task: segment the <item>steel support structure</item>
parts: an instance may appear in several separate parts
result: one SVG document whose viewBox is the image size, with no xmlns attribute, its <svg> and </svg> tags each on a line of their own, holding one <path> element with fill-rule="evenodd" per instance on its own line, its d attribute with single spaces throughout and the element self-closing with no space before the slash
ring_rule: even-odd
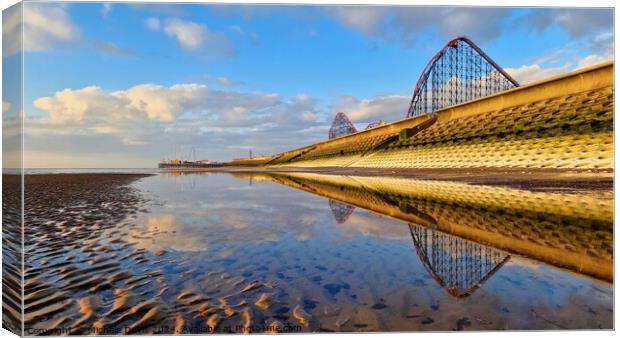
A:
<svg viewBox="0 0 620 338">
<path fill-rule="evenodd" d="M 435 229 L 409 224 L 411 235 L 417 252 L 424 266 L 435 281 L 439 284 L 451 295 L 457 298 L 466 298 L 474 292 L 509 260 L 510 255 L 491 247 L 480 244 L 441 232 Z"/>
<path fill-rule="evenodd" d="M 369 123 L 365 128 L 365 130 L 366 130 L 378 127 L 386 124 L 386 122 L 382 120 L 377 120 L 379 121 L 374 121 Z"/>
<path fill-rule="evenodd" d="M 342 224 L 346 222 L 355 209 L 355 207 L 330 199 L 329 198 L 328 202 L 333 215 L 335 219 L 338 224 Z"/>
<path fill-rule="evenodd" d="M 412 117 L 427 113 L 435 113 L 437 110 L 498 92 L 504 91 L 520 85 L 496 63 L 468 38 L 463 36 L 450 41 L 428 62 L 416 84 L 406 117 Z"/>
<path fill-rule="evenodd" d="M 342 112 L 338 112 L 335 117 L 329 130 L 329 139 L 332 139 L 357 132 L 357 130 L 347 116 Z"/>
</svg>

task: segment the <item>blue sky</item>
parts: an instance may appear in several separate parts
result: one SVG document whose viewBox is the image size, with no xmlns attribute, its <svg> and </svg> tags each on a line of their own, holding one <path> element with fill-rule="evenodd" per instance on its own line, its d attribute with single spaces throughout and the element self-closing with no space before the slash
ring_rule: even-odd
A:
<svg viewBox="0 0 620 338">
<path fill-rule="evenodd" d="M 345 111 L 359 128 L 377 119 L 392 121 L 404 118 L 415 82 L 429 58 L 450 39 L 458 35 L 467 35 L 521 83 L 526 83 L 613 58 L 613 12 L 608 9 L 561 9 L 504 8 L 305 6 L 176 4 L 26 3 L 24 10 L 24 96 L 26 167 L 153 167 L 161 158 L 188 155 L 193 148 L 199 158 L 226 160 L 247 155 L 249 148 L 256 154 L 272 154 L 326 138 L 331 119 L 339 111 Z M 3 14 L 3 65 L 4 69 L 3 114 L 5 122 L 20 111 L 18 93 L 5 84 L 11 80 L 9 69 L 18 64 L 21 50 L 9 41 L 15 41 L 15 11 L 7 10 Z"/>
</svg>

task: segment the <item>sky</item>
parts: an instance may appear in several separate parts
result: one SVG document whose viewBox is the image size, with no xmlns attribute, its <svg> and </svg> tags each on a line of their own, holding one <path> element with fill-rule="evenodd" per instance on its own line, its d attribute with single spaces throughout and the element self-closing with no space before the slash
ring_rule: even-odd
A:
<svg viewBox="0 0 620 338">
<path fill-rule="evenodd" d="M 405 117 L 416 81 L 427 62 L 451 38 L 465 34 L 522 84 L 613 59 L 613 9 L 554 8 L 350 6 L 106 3 L 25 3 L 23 14 L 23 51 L 19 35 L 20 12 L 13 8 L 3 11 L 3 117 L 5 150 L 19 134 L 10 128 L 20 115 L 24 117 L 24 166 L 32 168 L 92 168 L 155 167 L 163 158 L 203 159 L 222 161 L 249 155 L 274 154 L 326 139 L 332 119 L 338 111 L 344 111 L 359 129 L 375 120 L 396 121 Z M 18 87 L 6 85 L 17 81 L 21 61 L 24 69 L 23 108 Z"/>
</svg>

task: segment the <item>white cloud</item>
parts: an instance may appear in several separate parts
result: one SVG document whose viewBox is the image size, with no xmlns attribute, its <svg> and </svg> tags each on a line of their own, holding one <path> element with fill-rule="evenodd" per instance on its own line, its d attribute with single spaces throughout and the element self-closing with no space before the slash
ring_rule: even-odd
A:
<svg viewBox="0 0 620 338">
<path fill-rule="evenodd" d="M 433 7 L 407 7 L 361 6 L 339 6 L 331 9 L 335 17 L 345 26 L 359 31 L 368 36 L 375 36 L 390 41 L 399 41 L 406 45 L 410 45 L 415 40 L 419 38 L 423 30 L 436 27 L 446 39 L 466 34 L 478 42 L 495 38 L 502 32 L 509 9 L 501 8 Z"/>
<path fill-rule="evenodd" d="M 571 65 L 568 63 L 562 66 L 558 67 L 554 67 L 544 68 L 537 64 L 528 65 L 524 65 L 518 68 L 505 68 L 504 70 L 516 80 L 521 85 L 540 80 L 568 72 Z"/>
<path fill-rule="evenodd" d="M 126 145 L 145 145 L 150 143 L 148 142 L 143 140 L 137 139 L 131 136 L 126 136 L 121 139 L 122 143 Z"/>
<path fill-rule="evenodd" d="M 84 122 L 91 120 L 87 118 L 104 117 L 117 121 L 126 120 L 134 120 L 143 118 L 160 121 L 171 121 L 184 111 L 198 108 L 208 92 L 207 86 L 195 84 L 180 84 L 167 87 L 151 84 L 140 84 L 126 90 L 106 93 L 100 87 L 92 86 L 74 90 L 68 89 L 57 92 L 51 97 L 40 97 L 33 102 L 35 107 L 49 113 L 49 123 L 56 124 L 71 122 Z"/>
<path fill-rule="evenodd" d="M 292 104 L 297 111 L 298 116 L 300 121 L 309 122 L 314 122 L 318 120 L 320 114 L 316 111 L 315 106 L 316 102 L 313 98 L 305 94 L 299 94 L 295 96 Z"/>
<path fill-rule="evenodd" d="M 607 56 L 597 55 L 592 54 L 585 57 L 578 62 L 577 68 L 582 68 L 591 66 L 607 61 L 611 60 L 612 58 L 611 56 Z"/>
<path fill-rule="evenodd" d="M 183 48 L 194 51 L 199 49 L 203 44 L 207 31 L 207 27 L 190 21 L 186 21 L 178 19 L 169 19 L 164 26 L 164 31 L 167 35 L 175 37 Z"/>
<path fill-rule="evenodd" d="M 65 8 L 47 6 L 36 4 L 24 4 L 24 47 L 26 51 L 30 50 L 34 51 L 47 50 L 54 42 L 68 42 L 77 38 L 79 34 L 79 30 L 71 21 Z"/>
<path fill-rule="evenodd" d="M 609 32 L 605 32 L 598 34 L 591 40 L 589 48 L 593 51 L 610 57 L 613 55 L 614 41 L 614 33 L 610 31 Z"/>
<path fill-rule="evenodd" d="M 543 8 L 539 9 L 534 9 L 525 17 L 530 26 L 542 31 L 553 25 L 558 25 L 568 32 L 573 37 L 579 37 L 591 34 L 602 28 L 610 29 L 613 25 L 613 9 L 609 8 Z"/>
<path fill-rule="evenodd" d="M 106 42 L 100 41 L 102 42 L 94 42 L 93 47 L 102 52 L 106 54 L 119 56 L 130 57 L 135 56 L 135 52 L 131 49 L 121 47 L 114 43 L 110 42 Z"/>
<path fill-rule="evenodd" d="M 236 54 L 236 50 L 227 36 L 221 33 L 211 31 L 206 25 L 200 24 L 195 22 L 174 18 L 162 21 L 155 17 L 152 17 L 145 20 L 146 27 L 154 31 L 161 31 L 165 34 L 176 39 L 179 44 L 183 49 L 194 52 L 203 52 L 212 56 L 230 56 Z"/>
<path fill-rule="evenodd" d="M 96 126 L 92 129 L 98 134 L 116 134 L 120 132 L 120 130 L 114 127 L 110 126 Z"/>
<path fill-rule="evenodd" d="M 379 27 L 380 22 L 389 12 L 388 8 L 369 6 L 345 6 L 334 8 L 337 16 L 344 25 L 361 31 L 362 32 L 368 34 L 376 34 Z"/>
<path fill-rule="evenodd" d="M 232 85 L 233 83 L 233 81 L 225 77 L 218 77 L 217 81 L 220 85 L 225 86 L 227 87 Z"/>
<path fill-rule="evenodd" d="M 546 8 L 532 9 L 523 16 L 513 16 L 514 11 L 510 8 L 474 7 L 433 7 L 395 6 L 391 7 L 381 6 L 335 6 L 328 9 L 331 14 L 345 26 L 361 32 L 366 35 L 378 37 L 388 41 L 400 41 L 407 46 L 425 34 L 427 29 L 438 30 L 446 40 L 461 35 L 466 35 L 475 41 L 482 42 L 496 38 L 505 31 L 521 25 L 526 22 L 528 26 L 540 31 L 544 30 L 553 25 L 559 26 L 570 34 L 573 38 L 585 36 L 594 33 L 602 28 L 611 28 L 613 23 L 613 10 L 600 8 L 591 9 L 575 8 L 552 9 Z"/>
<path fill-rule="evenodd" d="M 164 130 L 180 130 L 184 132 L 201 133 L 202 128 L 219 127 L 236 127 L 240 128 L 253 127 L 272 121 L 278 108 L 286 106 L 278 95 L 258 92 L 250 93 L 211 90 L 204 84 L 178 84 L 167 87 L 153 84 L 140 84 L 121 91 L 106 92 L 101 87 L 91 86 L 78 89 L 65 89 L 57 92 L 53 95 L 36 99 L 32 105 L 45 113 L 43 117 L 32 118 L 30 121 L 33 133 L 71 134 L 76 127 L 80 134 L 97 134 L 117 136 L 124 144 L 133 145 L 149 143 L 148 136 L 140 136 L 141 132 L 149 128 Z"/>
<path fill-rule="evenodd" d="M 317 114 L 316 114 L 311 111 L 305 111 L 301 113 L 301 120 L 304 121 L 308 121 L 312 122 L 317 120 L 318 118 Z"/>
<path fill-rule="evenodd" d="M 113 105 L 116 110 L 119 103 L 116 99 L 114 102 L 108 102 L 102 93 L 101 88 L 92 86 L 77 90 L 66 89 L 57 93 L 52 97 L 43 97 L 34 101 L 34 107 L 50 113 L 50 122 L 56 124 L 64 123 L 69 121 L 78 122 L 83 120 L 87 111 L 99 108 L 103 105 L 108 106 Z"/>
<path fill-rule="evenodd" d="M 159 19 L 155 17 L 150 17 L 145 20 L 145 23 L 146 27 L 154 31 L 158 31 L 160 29 L 161 25 L 161 23 Z"/>
<path fill-rule="evenodd" d="M 342 96 L 339 103 L 336 104 L 334 111 L 344 111 L 353 122 L 369 122 L 380 119 L 388 121 L 392 121 L 401 119 L 405 117 L 411 98 L 407 96 L 393 95 L 378 96 L 361 100 L 352 96 Z"/>
<path fill-rule="evenodd" d="M 3 20 L 2 24 L 3 40 L 2 38 L 3 57 L 5 57 L 20 52 L 22 47 L 21 41 L 22 41 L 20 28 L 21 18 L 21 3 L 11 6 L 2 12 Z"/>
<path fill-rule="evenodd" d="M 270 117 L 267 122 L 273 123 L 277 126 L 282 126 L 291 130 L 297 130 L 297 131 L 309 126 L 313 126 L 319 123 L 320 118 L 323 114 L 317 107 L 318 103 L 316 99 L 304 94 L 298 94 L 289 101 L 273 107 L 269 111 Z"/>
<path fill-rule="evenodd" d="M 536 63 L 529 65 L 523 65 L 517 68 L 505 68 L 505 71 L 514 78 L 521 84 L 525 84 L 545 79 L 554 76 L 566 73 L 573 70 L 595 65 L 612 59 L 614 57 L 609 54 L 603 55 L 595 54 L 591 54 L 577 60 L 575 65 L 568 62 L 561 66 L 555 67 L 549 67 L 541 66 L 541 64 Z"/>
<path fill-rule="evenodd" d="M 200 157 L 228 161 L 231 157 L 245 156 L 247 152 L 239 149 L 253 149 L 254 153 L 273 153 L 327 138 L 326 118 L 328 114 L 317 107 L 317 101 L 306 95 L 298 95 L 288 100 L 275 93 L 245 92 L 211 89 L 204 85 L 190 83 L 167 86 L 152 84 L 142 84 L 116 91 L 107 91 L 97 86 L 61 90 L 50 95 L 36 99 L 32 105 L 41 111 L 29 115 L 25 122 L 28 126 L 25 131 L 28 135 L 30 149 L 37 154 L 48 154 L 44 158 L 55 158 L 54 165 L 79 167 L 99 163 L 104 166 L 112 165 L 91 157 L 92 149 L 102 144 L 108 144 L 110 158 L 124 159 L 114 165 L 131 166 L 151 166 L 163 157 L 172 155 L 167 152 L 170 144 L 183 143 L 205 148 Z M 230 145 L 239 147 L 231 150 Z"/>
<path fill-rule="evenodd" d="M 131 88 L 125 91 L 112 93 L 112 95 L 123 98 L 129 99 L 129 107 L 145 113 L 149 119 L 164 121 L 173 121 L 177 115 L 188 109 L 195 109 L 200 107 L 201 100 L 208 91 L 206 85 L 190 84 L 182 84 L 165 87 L 159 85 L 147 84 L 143 84 Z"/>
<path fill-rule="evenodd" d="M 613 32 L 604 32 L 594 36 L 591 40 L 589 47 L 593 53 L 579 60 L 577 64 L 577 68 L 581 68 L 590 66 L 598 64 L 607 61 L 612 60 L 614 56 L 614 36 Z"/>
<path fill-rule="evenodd" d="M 72 23 L 65 7 L 38 3 L 23 3 L 23 45 L 24 51 L 45 51 L 60 43 L 68 43 L 76 40 L 80 34 L 79 29 Z M 20 24 L 21 18 L 18 6 L 14 6 L 3 13 L 3 53 L 5 57 L 21 51 Z"/>
</svg>

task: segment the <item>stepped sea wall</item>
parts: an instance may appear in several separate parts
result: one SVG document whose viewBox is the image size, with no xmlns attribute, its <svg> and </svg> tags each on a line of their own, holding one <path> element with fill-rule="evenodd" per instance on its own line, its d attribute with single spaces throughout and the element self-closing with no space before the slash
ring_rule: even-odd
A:
<svg viewBox="0 0 620 338">
<path fill-rule="evenodd" d="M 230 162 L 231 165 L 260 166 L 275 168 L 289 167 L 306 168 L 330 167 L 373 168 L 504 168 L 596 169 L 613 170 L 613 62 L 608 62 L 440 110 L 434 115 L 424 115 L 399 121 L 368 130 L 313 144 L 258 160 Z"/>
</svg>

